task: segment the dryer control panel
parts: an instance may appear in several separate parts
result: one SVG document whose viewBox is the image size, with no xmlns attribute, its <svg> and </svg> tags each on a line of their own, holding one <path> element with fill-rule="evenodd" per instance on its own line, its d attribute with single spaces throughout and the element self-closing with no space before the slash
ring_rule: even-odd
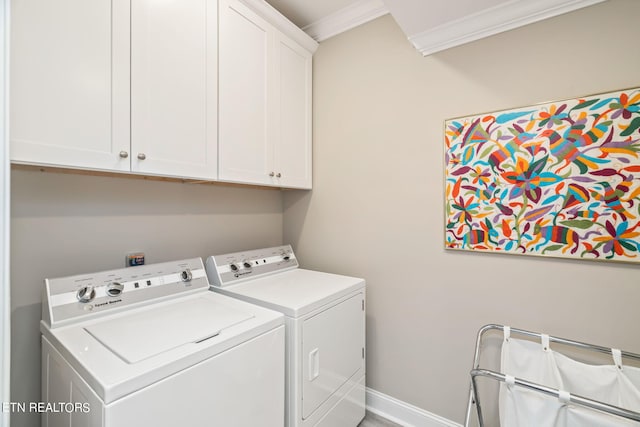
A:
<svg viewBox="0 0 640 427">
<path fill-rule="evenodd" d="M 206 269 L 209 280 L 212 286 L 223 287 L 235 284 L 247 280 L 297 268 L 298 263 L 294 253 L 290 244 L 281 246 L 213 256 L 208 257 L 206 263 Z"/>
<path fill-rule="evenodd" d="M 103 313 L 116 311 L 122 308 L 154 302 L 160 299 L 209 288 L 205 270 L 201 258 L 138 266 L 60 278 L 46 279 L 43 300 L 43 321 L 51 328 Z"/>
</svg>

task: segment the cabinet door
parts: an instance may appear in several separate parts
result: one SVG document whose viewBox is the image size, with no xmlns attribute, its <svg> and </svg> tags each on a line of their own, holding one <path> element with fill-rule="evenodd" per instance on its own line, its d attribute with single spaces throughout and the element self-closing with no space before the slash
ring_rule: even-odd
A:
<svg viewBox="0 0 640 427">
<path fill-rule="evenodd" d="M 11 134 L 11 159 L 15 162 L 110 170 L 129 170 L 129 0 L 18 0 L 11 3 L 11 104 L 10 108 Z"/>
<path fill-rule="evenodd" d="M 276 111 L 278 115 L 276 122 L 274 149 L 274 167 L 279 185 L 287 187 L 306 188 L 311 188 L 312 180 L 312 137 L 311 96 L 312 54 L 282 35 L 278 35 L 276 55 L 278 61 L 276 87 L 276 92 L 278 99 Z"/>
<path fill-rule="evenodd" d="M 269 144 L 271 131 L 269 115 L 273 113 L 268 107 L 273 88 L 268 83 L 271 73 L 271 65 L 268 54 L 273 33 L 269 24 L 245 6 L 236 1 L 220 0 L 219 46 L 219 179 L 229 181 L 262 184 L 271 184 L 272 149 Z"/>
<path fill-rule="evenodd" d="M 209 179 L 217 177 L 217 2 L 213 0 L 166 1 L 148 0 L 132 1 L 131 92 L 132 117 L 131 122 L 132 171 L 159 175 Z"/>
</svg>

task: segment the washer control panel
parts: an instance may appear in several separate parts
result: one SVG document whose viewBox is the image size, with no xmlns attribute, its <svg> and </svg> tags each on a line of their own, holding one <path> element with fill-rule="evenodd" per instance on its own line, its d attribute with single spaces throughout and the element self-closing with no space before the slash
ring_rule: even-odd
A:
<svg viewBox="0 0 640 427">
<path fill-rule="evenodd" d="M 207 275 L 212 286 L 222 287 L 234 284 L 250 279 L 296 268 L 298 267 L 298 263 L 294 253 L 290 245 L 280 246 L 262 249 L 211 256 L 207 258 L 206 265 Z"/>
<path fill-rule="evenodd" d="M 124 307 L 152 302 L 165 297 L 193 291 L 199 289 L 208 289 L 209 285 L 206 277 L 206 273 L 201 258 L 147 265 L 53 279 L 46 279 L 43 300 L 43 319 L 51 327 L 103 313 L 117 310 Z"/>
</svg>

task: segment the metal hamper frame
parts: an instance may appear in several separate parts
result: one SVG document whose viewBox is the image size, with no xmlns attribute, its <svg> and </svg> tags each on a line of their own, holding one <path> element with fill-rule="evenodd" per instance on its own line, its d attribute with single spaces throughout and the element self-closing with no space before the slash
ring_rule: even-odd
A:
<svg viewBox="0 0 640 427">
<path fill-rule="evenodd" d="M 479 426 L 484 427 L 484 422 L 478 394 L 476 381 L 477 377 L 484 377 L 505 383 L 506 377 L 505 373 L 480 368 L 480 349 L 483 336 L 489 331 L 494 330 L 504 331 L 504 325 L 490 324 L 482 327 L 478 332 L 475 349 L 473 367 L 470 372 L 471 378 L 469 397 L 464 426 L 468 427 L 471 420 L 472 409 L 474 405 L 477 411 Z M 569 401 L 573 404 L 640 422 L 640 413 L 629 410 L 584 397 L 571 394 Z M 557 337 L 549 336 L 549 343 L 557 343 L 600 353 L 611 354 L 612 349 L 605 347 Z M 560 397 L 560 390 L 515 377 L 515 385 L 539 392 L 543 394 L 555 397 Z M 518 334 L 526 337 L 541 339 L 543 334 L 515 328 L 510 328 L 511 334 Z M 622 351 L 621 356 L 640 362 L 640 354 Z"/>
</svg>

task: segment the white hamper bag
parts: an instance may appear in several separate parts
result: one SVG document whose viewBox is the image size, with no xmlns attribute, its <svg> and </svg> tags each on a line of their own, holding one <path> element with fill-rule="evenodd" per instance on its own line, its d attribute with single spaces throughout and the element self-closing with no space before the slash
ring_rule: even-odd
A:
<svg viewBox="0 0 640 427">
<path fill-rule="evenodd" d="M 505 337 L 502 345 L 501 362 L 501 370 L 507 377 L 505 383 L 500 385 L 499 400 L 500 426 L 505 427 L 601 427 L 640 426 L 640 423 L 588 408 L 572 404 L 569 400 L 572 394 L 634 411 L 640 411 L 640 372 L 638 368 L 622 366 L 620 352 L 613 349 L 614 365 L 590 365 L 578 362 L 549 348 L 549 335 L 542 335 L 541 343 L 510 338 L 509 327 L 504 327 Z M 559 390 L 561 394 L 558 398 L 515 385 L 514 378 L 518 378 Z"/>
</svg>

